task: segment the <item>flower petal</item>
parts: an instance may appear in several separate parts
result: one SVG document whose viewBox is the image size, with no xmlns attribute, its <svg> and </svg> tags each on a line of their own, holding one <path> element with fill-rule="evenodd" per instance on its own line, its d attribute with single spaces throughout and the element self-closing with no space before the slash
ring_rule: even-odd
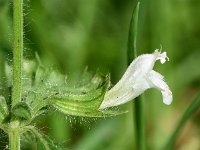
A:
<svg viewBox="0 0 200 150">
<path fill-rule="evenodd" d="M 105 109 L 105 108 L 117 106 L 122 104 L 127 103 L 127 102 L 132 100 L 143 93 L 146 90 L 152 87 L 150 85 L 148 82 L 150 82 L 145 78 L 141 78 L 137 82 L 131 83 L 133 82 L 128 82 L 120 87 L 118 85 L 117 87 L 115 86 L 110 90 L 107 92 L 106 93 L 103 101 L 101 105 L 100 104 L 100 109 Z"/>
<path fill-rule="evenodd" d="M 147 77 L 149 80 L 151 84 L 151 87 L 154 87 L 160 90 L 161 90 L 161 91 L 163 98 L 163 102 L 168 105 L 170 105 L 172 101 L 173 97 L 172 99 L 172 93 L 167 84 L 164 80 L 164 77 L 159 73 L 153 70 L 151 71 L 150 71 L 148 75 L 147 76 Z"/>
<path fill-rule="evenodd" d="M 145 54 L 141 55 L 134 60 L 129 66 L 126 71 L 121 80 L 123 79 L 123 80 L 128 82 L 132 79 L 136 80 L 137 79 L 143 77 L 143 75 L 144 75 L 148 72 L 153 69 L 155 63 L 158 57 L 159 56 L 157 56 L 159 52 L 156 52 L 152 54 Z"/>
<path fill-rule="evenodd" d="M 152 70 L 156 61 L 159 60 L 162 64 L 165 63 L 166 59 L 169 61 L 169 57 L 168 59 L 166 52 L 161 53 L 157 48 L 154 53 L 150 54 L 144 54 L 139 56 L 135 59 L 133 61 L 129 66 L 126 71 L 122 78 L 121 79 L 118 83 L 120 84 L 122 83 L 131 82 L 132 80 L 136 81 L 141 78 L 147 73 Z"/>
<path fill-rule="evenodd" d="M 162 53 L 161 52 L 157 59 L 158 60 L 160 60 L 161 64 L 164 64 L 166 62 L 166 58 L 168 62 L 169 60 L 168 56 L 167 58 L 167 53 L 165 52 Z"/>
<path fill-rule="evenodd" d="M 111 107 L 120 105 L 125 103 L 130 100 L 131 100 L 132 94 L 134 93 L 132 89 L 128 89 L 126 90 L 122 90 L 118 92 L 115 93 L 111 92 L 107 92 L 102 103 L 103 104 L 101 104 L 99 109 L 104 109 L 108 107 Z"/>
</svg>

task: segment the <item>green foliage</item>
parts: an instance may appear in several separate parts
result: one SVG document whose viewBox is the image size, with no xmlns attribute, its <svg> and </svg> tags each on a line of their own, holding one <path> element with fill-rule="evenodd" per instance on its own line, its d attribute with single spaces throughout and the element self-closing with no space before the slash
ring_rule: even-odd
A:
<svg viewBox="0 0 200 150">
<path fill-rule="evenodd" d="M 56 108 L 59 111 L 67 115 L 83 116 L 92 117 L 102 117 L 106 116 L 115 115 L 120 112 L 114 111 L 101 111 L 98 109 L 104 97 L 104 95 L 108 87 L 109 77 L 104 77 L 97 74 L 90 79 L 89 79 L 88 83 L 84 83 L 87 78 L 90 78 L 85 75 L 83 81 L 80 80 L 79 85 L 72 87 L 68 84 L 67 77 L 55 71 L 51 68 L 45 68 L 41 66 L 36 71 L 34 80 L 33 85 L 30 90 L 26 91 L 25 96 L 25 100 L 28 104 L 32 108 L 33 116 L 38 116 L 41 112 L 43 108 L 49 105 Z"/>
<path fill-rule="evenodd" d="M 108 88 L 109 84 L 109 76 L 105 77 L 101 76 L 97 74 L 92 77 L 90 73 L 85 72 L 83 76 L 84 77 L 76 86 L 71 86 L 68 82 L 66 76 L 59 73 L 52 68 L 46 68 L 42 66 L 39 66 L 33 78 L 31 73 L 29 77 L 27 74 L 25 80 L 22 79 L 22 82 L 25 87 L 26 88 L 22 87 L 23 89 L 27 89 L 22 91 L 22 98 L 23 102 L 18 103 L 15 107 L 12 108 L 12 114 L 16 117 L 22 118 L 28 120 L 32 119 L 51 108 L 50 106 L 55 107 L 57 110 L 62 112 L 67 115 L 83 116 L 92 117 L 102 117 L 116 115 L 123 112 L 112 110 L 99 111 L 99 107 L 102 102 L 104 95 Z M 2 96 L 2 105 L 3 106 L 5 100 Z M 32 84 L 28 83 L 33 79 Z"/>
<path fill-rule="evenodd" d="M 33 126 L 28 126 L 25 128 L 26 132 L 25 132 L 21 135 L 22 137 L 23 142 L 24 142 L 23 144 L 27 143 L 29 144 L 27 148 L 26 147 L 22 147 L 26 149 L 28 148 L 29 149 L 46 150 L 60 150 L 67 149 L 65 148 L 59 143 L 57 143 L 51 139 L 51 138 L 44 134 L 35 127 Z"/>
<path fill-rule="evenodd" d="M 110 80 L 109 76 L 104 77 L 98 74 L 92 75 L 86 71 L 83 74 L 82 78 L 77 85 L 73 86 L 69 84 L 66 76 L 59 73 L 52 68 L 46 67 L 40 65 L 36 71 L 24 72 L 25 78 L 22 79 L 22 87 L 23 91 L 21 91 L 22 95 L 22 101 L 17 103 L 11 110 L 11 115 L 8 121 L 11 121 L 11 130 L 7 125 L 8 122 L 2 122 L 9 114 L 8 107 L 5 98 L 1 96 L 0 99 L 0 113 L 1 129 L 7 129 L 12 134 L 12 128 L 21 128 L 22 133 L 29 131 L 34 134 L 35 138 L 39 139 L 40 143 L 45 147 L 41 149 L 50 149 L 51 142 L 47 137 L 39 133 L 35 127 L 30 126 L 30 125 L 34 119 L 42 114 L 44 114 L 51 110 L 54 111 L 54 107 L 63 114 L 68 115 L 86 117 L 103 117 L 114 116 L 125 112 L 111 109 L 102 111 L 99 110 L 99 107 L 103 100 L 105 93 L 108 88 Z M 17 122 L 19 122 L 19 127 Z"/>
<path fill-rule="evenodd" d="M 25 120 L 30 120 L 31 118 L 31 110 L 27 103 L 23 102 L 20 102 L 18 103 L 13 107 L 11 111 L 12 115 L 14 115 L 14 117 L 15 117 L 20 120 L 20 119 Z"/>
<path fill-rule="evenodd" d="M 9 113 L 5 98 L 1 96 L 0 97 L 0 124 L 1 124 L 3 120 L 7 117 Z"/>
<path fill-rule="evenodd" d="M 48 136 L 41 133 L 34 127 L 32 126 L 30 126 L 27 128 L 28 134 L 32 134 L 36 142 L 36 146 L 38 150 L 52 150 L 50 149 L 55 150 L 53 149 L 59 150 L 63 150 L 64 148 L 63 146 L 58 143 L 56 143 L 48 137 Z M 32 138 L 31 140 L 33 140 Z"/>
</svg>

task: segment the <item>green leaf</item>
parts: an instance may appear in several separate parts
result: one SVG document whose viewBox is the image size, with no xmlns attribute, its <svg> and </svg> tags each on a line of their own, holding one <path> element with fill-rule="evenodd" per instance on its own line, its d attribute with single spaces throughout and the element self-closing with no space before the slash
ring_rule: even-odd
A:
<svg viewBox="0 0 200 150">
<path fill-rule="evenodd" d="M 174 131 L 167 142 L 166 143 L 165 148 L 164 146 L 163 150 L 169 150 L 173 149 L 174 145 L 175 142 L 181 130 L 184 126 L 185 124 L 191 117 L 200 107 L 200 94 L 195 98 L 197 99 L 194 99 L 190 106 L 189 106 L 183 115 Z"/>
<path fill-rule="evenodd" d="M 30 127 L 27 127 L 28 131 L 32 133 L 36 139 L 37 143 L 37 149 L 42 150 L 62 150 L 67 149 L 65 148 L 61 145 L 62 144 L 56 143 L 48 137 L 48 136 L 41 133 L 36 128 L 32 126 L 28 126 Z"/>
<path fill-rule="evenodd" d="M 36 72 L 35 79 L 35 85 L 39 85 L 42 84 L 50 87 L 51 86 L 58 86 L 63 85 L 65 84 L 66 76 L 65 76 L 58 72 L 54 70 L 52 69 L 54 68 L 48 67 L 39 66 Z"/>
<path fill-rule="evenodd" d="M 45 150 L 50 150 L 50 147 L 48 141 L 46 141 L 46 140 L 42 134 L 35 128 L 33 127 L 34 128 L 30 128 L 29 132 L 30 130 L 33 135 L 34 135 L 38 142 L 37 144 L 41 143 L 44 147 Z"/>
<path fill-rule="evenodd" d="M 24 102 L 20 102 L 18 103 L 13 107 L 11 111 L 14 116 L 23 120 L 27 120 L 31 119 L 31 110 L 29 106 Z"/>
<path fill-rule="evenodd" d="M 6 101 L 4 97 L 2 96 L 0 96 L 0 124 L 9 114 L 9 113 Z"/>
</svg>

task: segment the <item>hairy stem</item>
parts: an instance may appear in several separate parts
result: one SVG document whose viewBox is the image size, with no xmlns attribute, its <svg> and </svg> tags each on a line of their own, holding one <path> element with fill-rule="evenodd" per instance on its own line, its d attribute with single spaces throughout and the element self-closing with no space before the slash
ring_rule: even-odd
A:
<svg viewBox="0 0 200 150">
<path fill-rule="evenodd" d="M 17 103 L 21 101 L 21 86 L 22 70 L 22 66 L 23 48 L 23 0 L 13 0 L 13 15 L 14 33 L 13 54 L 13 78 L 12 97 L 12 107 L 14 107 Z M 10 150 L 20 150 L 20 135 L 18 126 L 18 122 L 12 122 L 10 123 L 11 127 L 8 133 L 9 135 L 9 146 Z"/>
<path fill-rule="evenodd" d="M 9 149 L 12 150 L 20 150 L 20 135 L 18 131 L 16 130 L 12 130 L 14 131 L 9 131 Z"/>
<path fill-rule="evenodd" d="M 13 9 L 14 15 L 13 13 L 14 35 L 13 60 L 13 80 L 12 97 L 12 107 L 14 107 L 17 103 L 21 101 L 21 85 L 22 67 L 23 47 L 23 0 L 14 0 L 13 3 Z"/>
<path fill-rule="evenodd" d="M 5 86 L 5 79 L 4 81 L 5 75 L 5 71 L 4 66 L 5 68 L 4 62 L 3 53 L 1 49 L 0 50 L 0 84 L 1 82 L 0 86 L 3 87 Z M 4 93 L 3 92 L 3 88 L 0 88 L 0 94 Z"/>
<path fill-rule="evenodd" d="M 9 125 L 10 126 L 8 131 L 9 139 L 9 149 L 12 150 L 20 150 L 20 134 L 19 121 L 11 121 Z"/>
</svg>

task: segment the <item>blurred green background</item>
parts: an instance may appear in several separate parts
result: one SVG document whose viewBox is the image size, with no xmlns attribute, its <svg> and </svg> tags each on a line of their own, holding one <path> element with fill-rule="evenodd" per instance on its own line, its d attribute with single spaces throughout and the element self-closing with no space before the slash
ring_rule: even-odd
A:
<svg viewBox="0 0 200 150">
<path fill-rule="evenodd" d="M 25 31 L 24 38 L 25 45 L 24 54 L 24 58 L 28 60 L 35 60 L 35 52 L 38 53 L 43 63 L 47 66 L 54 66 L 63 73 L 69 75 L 73 82 L 77 82 L 78 78 L 86 67 L 91 71 L 99 70 L 104 73 L 110 72 L 113 85 L 120 79 L 126 68 L 126 57 L 128 30 L 131 16 L 133 10 L 136 5 L 137 1 L 133 0 L 33 0 L 24 0 L 24 17 L 25 23 L 24 27 Z M 162 45 L 163 51 L 167 51 L 170 61 L 163 65 L 156 64 L 155 69 L 163 74 L 173 93 L 174 97 L 174 102 L 169 106 L 165 106 L 162 102 L 161 94 L 156 90 L 150 90 L 144 93 L 145 103 L 147 150 L 156 150 L 163 146 L 164 143 L 174 129 L 182 114 L 198 93 L 200 90 L 200 0 L 141 0 L 139 19 L 138 40 L 138 54 L 151 53 Z M 65 145 L 68 149 L 77 150 L 133 150 L 135 146 L 133 111 L 128 112 L 130 113 L 113 118 L 96 119 L 65 116 L 56 112 L 50 113 L 40 118 L 38 127 L 56 141 Z M 12 0 L 0 0 L 0 90 L 2 90 L 7 83 L 3 75 L 5 60 L 8 64 L 12 62 Z M 200 110 L 188 122 L 177 140 L 176 145 L 176 150 L 200 150 Z M 23 149 L 35 149 L 26 143 L 22 143 Z M 0 143 L 1 149 L 6 148 L 7 143 L 3 139 Z M 134 102 L 129 102 L 126 107 L 131 108 Z M 5 137 L 2 132 L 0 137 Z"/>
</svg>

